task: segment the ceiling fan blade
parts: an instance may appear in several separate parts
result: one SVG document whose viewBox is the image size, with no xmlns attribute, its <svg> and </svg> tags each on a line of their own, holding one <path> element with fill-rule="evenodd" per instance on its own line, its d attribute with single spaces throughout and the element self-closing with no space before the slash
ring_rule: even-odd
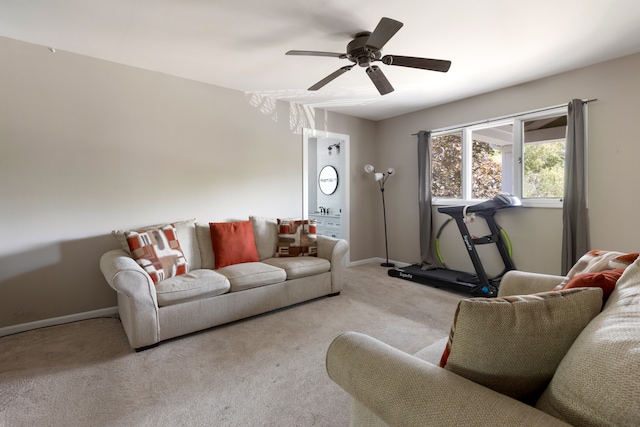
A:
<svg viewBox="0 0 640 427">
<path fill-rule="evenodd" d="M 307 90 L 314 91 L 318 90 L 341 75 L 350 70 L 356 65 L 354 63 L 353 65 L 345 66 L 339 69 L 312 86 Z"/>
<path fill-rule="evenodd" d="M 390 83 L 385 76 L 380 68 L 376 66 L 372 66 L 368 68 L 367 67 L 366 72 L 378 90 L 381 95 L 384 95 L 394 91 L 394 89 Z"/>
<path fill-rule="evenodd" d="M 314 56 L 333 57 L 340 58 L 346 58 L 346 54 L 331 52 L 317 51 L 295 50 L 291 50 L 287 52 L 286 51 L 286 55 L 291 55 Z"/>
<path fill-rule="evenodd" d="M 399 66 L 408 67 L 441 72 L 447 72 L 451 65 L 451 61 L 434 59 L 390 55 L 386 55 L 380 59 L 384 64 Z"/>
<path fill-rule="evenodd" d="M 403 23 L 389 18 L 383 17 L 380 21 L 375 29 L 370 36 L 366 44 L 367 47 L 372 48 L 379 50 L 392 38 L 403 25 Z"/>
</svg>

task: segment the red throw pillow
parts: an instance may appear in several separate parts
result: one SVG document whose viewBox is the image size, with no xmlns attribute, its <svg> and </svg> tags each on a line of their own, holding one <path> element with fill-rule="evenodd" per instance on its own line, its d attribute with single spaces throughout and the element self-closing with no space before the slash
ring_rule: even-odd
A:
<svg viewBox="0 0 640 427">
<path fill-rule="evenodd" d="M 258 262 L 259 258 L 253 232 L 251 221 L 243 221 L 239 222 L 209 223 L 215 262 L 215 269 L 236 264 L 250 262 Z"/>
<path fill-rule="evenodd" d="M 618 269 L 606 270 L 599 272 L 580 274 L 571 279 L 563 289 L 567 289 L 583 287 L 600 287 L 603 291 L 603 299 L 604 303 L 613 291 L 617 281 L 625 270 L 625 268 L 616 268 Z"/>
</svg>

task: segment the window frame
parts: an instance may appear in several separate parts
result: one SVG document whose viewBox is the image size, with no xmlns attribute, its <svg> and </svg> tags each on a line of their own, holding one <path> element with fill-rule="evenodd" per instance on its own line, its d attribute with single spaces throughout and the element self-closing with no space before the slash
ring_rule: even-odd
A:
<svg viewBox="0 0 640 427">
<path fill-rule="evenodd" d="M 511 193 L 520 198 L 524 207 L 558 208 L 562 208 L 563 202 L 562 198 L 527 198 L 523 197 L 524 169 L 523 157 L 524 153 L 524 139 L 523 130 L 524 122 L 562 115 L 568 115 L 568 108 L 567 104 L 528 112 L 444 129 L 432 131 L 432 138 L 460 133 L 462 150 L 461 161 L 461 187 L 462 198 L 432 198 L 433 206 L 446 205 L 465 205 L 478 203 L 487 199 L 471 199 L 472 167 L 472 133 L 478 130 L 507 125 L 513 125 L 513 159 L 512 166 L 513 188 Z"/>
</svg>

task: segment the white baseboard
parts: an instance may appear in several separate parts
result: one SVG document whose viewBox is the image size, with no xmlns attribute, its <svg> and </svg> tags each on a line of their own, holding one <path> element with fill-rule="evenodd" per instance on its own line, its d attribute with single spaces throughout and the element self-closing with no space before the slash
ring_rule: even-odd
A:
<svg viewBox="0 0 640 427">
<path fill-rule="evenodd" d="M 14 325 L 0 328 L 0 337 L 45 327 L 54 326 L 72 322 L 94 318 L 111 316 L 118 313 L 118 307 L 110 307 L 107 308 L 58 317 Z"/>
</svg>

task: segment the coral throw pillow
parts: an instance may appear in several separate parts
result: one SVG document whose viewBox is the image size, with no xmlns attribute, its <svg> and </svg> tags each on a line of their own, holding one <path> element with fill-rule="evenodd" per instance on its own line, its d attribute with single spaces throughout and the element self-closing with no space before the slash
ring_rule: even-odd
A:
<svg viewBox="0 0 640 427">
<path fill-rule="evenodd" d="M 164 279 L 188 273 L 188 265 L 177 238 L 175 229 L 172 225 L 167 225 L 159 228 L 153 228 L 135 231 L 125 231 L 124 233 L 131 255 L 135 260 L 150 276 L 155 285 Z"/>
<path fill-rule="evenodd" d="M 238 222 L 209 223 L 213 250 L 215 259 L 215 270 L 223 267 L 236 264 L 250 262 L 258 262 L 259 260 L 251 221 L 242 221 Z"/>
<path fill-rule="evenodd" d="M 284 220 L 278 219 L 278 244 L 275 256 L 280 257 L 317 256 L 317 239 L 316 228 L 317 224 L 316 220 Z"/>
<path fill-rule="evenodd" d="M 491 299 L 487 298 L 473 298 L 460 301 L 455 315 L 448 342 L 440 363 L 442 367 L 464 377 L 501 393 L 528 403 L 534 402 L 550 381 L 562 359 L 584 327 L 599 313 L 602 305 L 602 290 L 597 288 L 581 288 Z"/>
<path fill-rule="evenodd" d="M 568 289 L 584 287 L 600 287 L 603 291 L 603 302 L 606 302 L 607 298 L 610 296 L 614 289 L 618 280 L 625 270 L 625 268 L 619 268 L 611 270 L 605 270 L 600 272 L 580 274 L 571 279 L 563 289 Z"/>
</svg>

